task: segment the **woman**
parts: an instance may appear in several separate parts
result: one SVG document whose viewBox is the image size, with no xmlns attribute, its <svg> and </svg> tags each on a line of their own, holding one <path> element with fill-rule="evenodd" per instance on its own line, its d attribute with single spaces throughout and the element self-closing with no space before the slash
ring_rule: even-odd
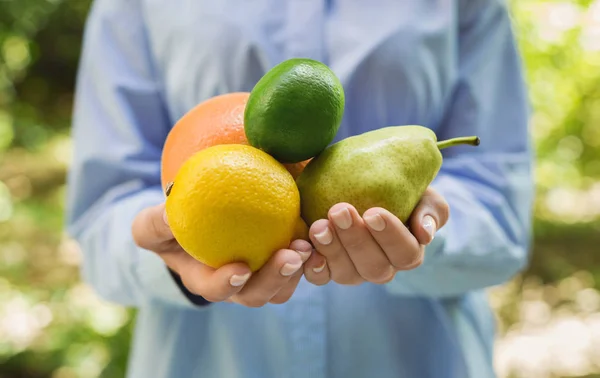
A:
<svg viewBox="0 0 600 378">
<path fill-rule="evenodd" d="M 526 97 L 521 66 L 504 0 L 377 1 L 303 0 L 212 1 L 96 0 L 89 16 L 77 85 L 74 119 L 75 158 L 69 178 L 68 230 L 80 242 L 84 255 L 83 276 L 104 298 L 140 309 L 128 377 L 224 377 L 437 378 L 494 377 L 493 362 L 494 319 L 485 299 L 484 288 L 505 282 L 527 264 L 533 186 Z M 311 224 L 311 244 L 301 240 L 276 253 L 267 266 L 251 276 L 244 264 L 231 264 L 214 271 L 191 259 L 176 245 L 164 216 L 164 198 L 160 184 L 161 147 L 172 124 L 196 104 L 221 93 L 249 90 L 271 66 L 291 57 L 308 57 L 324 62 L 338 75 L 346 92 L 346 112 L 336 140 L 388 125 L 418 124 L 432 128 L 441 140 L 462 135 L 478 135 L 482 142 L 478 148 L 458 147 L 446 150 L 444 165 L 406 226 L 384 209 L 372 209 L 360 215 L 351 204 L 335 204 L 327 218 Z"/>
</svg>

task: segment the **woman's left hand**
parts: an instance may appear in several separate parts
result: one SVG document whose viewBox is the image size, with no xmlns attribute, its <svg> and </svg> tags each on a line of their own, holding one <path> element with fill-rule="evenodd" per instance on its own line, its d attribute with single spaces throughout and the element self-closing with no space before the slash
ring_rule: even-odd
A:
<svg viewBox="0 0 600 378">
<path fill-rule="evenodd" d="M 428 188 L 408 221 L 408 225 L 404 225 L 398 218 L 383 208 L 370 208 L 361 217 L 353 206 L 347 203 L 340 203 L 333 206 L 328 213 L 328 219 L 321 219 L 311 225 L 309 235 L 316 250 L 305 264 L 304 275 L 309 282 L 320 286 L 332 280 L 340 284 L 355 285 L 365 282 L 381 284 L 390 282 L 398 271 L 414 269 L 422 263 L 424 255 L 424 246 L 433 241 L 434 233 L 445 225 L 449 216 L 449 207 L 445 199 L 432 188 Z"/>
</svg>

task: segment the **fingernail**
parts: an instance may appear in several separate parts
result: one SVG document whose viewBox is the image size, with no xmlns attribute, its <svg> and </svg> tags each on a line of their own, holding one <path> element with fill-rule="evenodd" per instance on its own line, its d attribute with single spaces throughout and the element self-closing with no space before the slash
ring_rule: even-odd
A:
<svg viewBox="0 0 600 378">
<path fill-rule="evenodd" d="M 281 275 L 286 276 L 290 276 L 297 272 L 300 268 L 302 265 L 301 261 L 300 263 L 287 263 L 281 268 L 280 273 Z"/>
<path fill-rule="evenodd" d="M 327 226 L 321 233 L 315 234 L 314 235 L 315 239 L 321 244 L 323 245 L 327 245 L 331 243 L 333 239 L 333 236 L 331 232 Z"/>
<path fill-rule="evenodd" d="M 230 284 L 235 287 L 238 287 L 243 285 L 247 282 L 250 277 L 251 273 L 247 273 L 243 275 L 233 275 L 230 279 Z"/>
<path fill-rule="evenodd" d="M 333 220 L 337 227 L 344 230 L 350 228 L 352 224 L 352 218 L 350 213 L 348 209 L 346 208 L 342 208 L 342 209 L 337 211 L 337 212 L 331 214 L 331 216 Z"/>
<path fill-rule="evenodd" d="M 423 218 L 422 223 L 422 225 L 425 230 L 429 235 L 431 239 L 430 238 L 430 243 L 434 238 L 436 230 L 436 226 L 435 221 L 431 216 L 427 215 Z"/>
<path fill-rule="evenodd" d="M 366 224 L 371 228 L 376 231 L 382 231 L 386 228 L 386 224 L 383 218 L 382 218 L 380 214 L 376 213 L 377 214 L 366 216 L 363 218 Z"/>
<path fill-rule="evenodd" d="M 326 264 L 326 260 L 321 266 L 315 267 L 314 266 L 313 270 L 315 273 L 319 273 L 323 271 L 327 263 Z"/>
<path fill-rule="evenodd" d="M 169 222 L 168 224 L 168 219 L 166 211 L 163 214 L 163 219 L 166 225 L 167 224 L 168 226 Z"/>
<path fill-rule="evenodd" d="M 296 250 L 300 255 L 303 262 L 307 261 L 310 256 L 311 256 L 312 252 L 312 250 L 310 251 L 304 251 Z"/>
</svg>

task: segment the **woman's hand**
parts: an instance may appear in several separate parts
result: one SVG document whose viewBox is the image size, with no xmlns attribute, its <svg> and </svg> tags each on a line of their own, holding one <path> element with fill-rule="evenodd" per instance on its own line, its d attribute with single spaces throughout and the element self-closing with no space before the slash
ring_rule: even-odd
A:
<svg viewBox="0 0 600 378">
<path fill-rule="evenodd" d="M 312 247 L 308 241 L 298 240 L 292 242 L 289 248 L 276 251 L 263 268 L 253 274 L 245 263 L 232 263 L 216 269 L 207 266 L 199 262 L 184 251 L 174 238 L 166 219 L 164 203 L 141 211 L 134 220 L 132 227 L 132 231 L 135 242 L 140 247 L 156 253 L 162 258 L 166 265 L 180 276 L 183 283 L 189 291 L 211 302 L 220 302 L 224 301 L 237 303 L 249 307 L 260 307 L 268 303 L 284 303 L 289 299 L 295 290 L 303 272 L 302 265 L 311 255 Z"/>
<path fill-rule="evenodd" d="M 406 226 L 398 218 L 383 208 L 370 208 L 361 217 L 352 205 L 345 203 L 336 204 L 329 210 L 328 219 L 318 220 L 311 225 L 309 234 L 316 251 L 305 264 L 304 273 L 308 281 L 321 286 L 331 280 L 341 284 L 355 285 L 365 282 L 381 284 L 390 282 L 398 271 L 414 269 L 422 263 L 425 245 L 431 242 L 436 231 L 445 225 L 449 216 L 449 207 L 445 199 L 432 188 L 428 188 L 412 215 Z"/>
</svg>

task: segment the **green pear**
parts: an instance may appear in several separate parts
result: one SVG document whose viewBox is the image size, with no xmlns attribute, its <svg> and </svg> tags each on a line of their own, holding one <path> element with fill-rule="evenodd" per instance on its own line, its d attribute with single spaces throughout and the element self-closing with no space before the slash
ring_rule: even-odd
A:
<svg viewBox="0 0 600 378">
<path fill-rule="evenodd" d="M 375 207 L 385 208 L 406 223 L 427 188 L 439 172 L 443 160 L 440 149 L 460 144 L 479 145 L 479 138 L 475 136 L 457 138 L 439 142 L 434 132 L 427 127 L 410 125 L 406 126 L 391 126 L 371 131 L 344 139 L 328 147 L 321 153 L 310 161 L 296 181 L 301 197 L 302 217 L 309 225 L 319 219 L 326 219 L 329 210 L 335 203 L 346 202 L 356 207 L 360 215 L 370 208 Z"/>
</svg>

